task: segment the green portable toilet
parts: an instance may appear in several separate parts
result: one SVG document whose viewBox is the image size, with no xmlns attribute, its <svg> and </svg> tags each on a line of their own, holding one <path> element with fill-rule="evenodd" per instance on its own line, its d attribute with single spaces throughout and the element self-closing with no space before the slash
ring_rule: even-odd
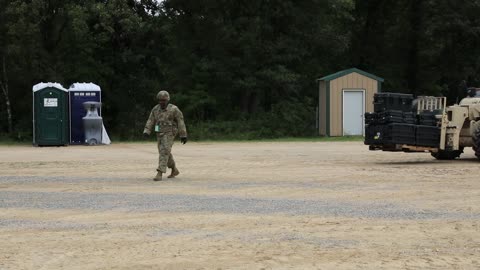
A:
<svg viewBox="0 0 480 270">
<path fill-rule="evenodd" d="M 33 86 L 33 144 L 39 146 L 50 146 L 67 145 L 69 141 L 69 129 L 68 90 L 58 83 L 40 83 Z"/>
</svg>

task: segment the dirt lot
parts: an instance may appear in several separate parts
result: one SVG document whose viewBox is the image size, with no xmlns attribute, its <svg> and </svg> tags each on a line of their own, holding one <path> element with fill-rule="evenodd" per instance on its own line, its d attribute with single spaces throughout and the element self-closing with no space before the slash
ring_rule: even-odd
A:
<svg viewBox="0 0 480 270">
<path fill-rule="evenodd" d="M 80 146 L 35 148 L 26 146 L 0 146 L 0 269 L 353 269 L 480 269 L 480 163 L 469 148 L 457 161 L 436 161 L 428 154 L 370 152 L 361 142 L 329 143 L 324 142 L 280 143 L 191 143 L 174 146 L 174 153 L 182 175 L 174 180 L 155 182 L 150 180 L 155 174 L 157 155 L 154 142 L 143 144 L 115 144 L 108 146 L 88 147 Z"/>
</svg>

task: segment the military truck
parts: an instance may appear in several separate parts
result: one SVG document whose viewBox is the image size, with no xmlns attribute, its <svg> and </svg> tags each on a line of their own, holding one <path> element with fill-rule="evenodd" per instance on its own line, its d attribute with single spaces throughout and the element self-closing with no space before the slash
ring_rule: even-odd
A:
<svg viewBox="0 0 480 270">
<path fill-rule="evenodd" d="M 440 160 L 451 160 L 457 158 L 462 154 L 465 147 L 472 147 L 476 155 L 480 160 L 480 88 L 469 88 L 469 96 L 461 100 L 458 105 L 446 106 L 446 97 L 419 96 L 415 99 L 410 95 L 391 93 L 384 93 L 376 94 L 375 101 L 375 112 L 365 114 L 365 143 L 372 150 L 415 152 L 430 152 L 433 157 Z"/>
</svg>

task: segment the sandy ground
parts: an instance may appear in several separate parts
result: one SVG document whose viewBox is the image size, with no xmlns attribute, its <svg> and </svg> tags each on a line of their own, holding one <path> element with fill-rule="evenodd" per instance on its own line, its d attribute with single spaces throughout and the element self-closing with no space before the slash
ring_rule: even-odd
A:
<svg viewBox="0 0 480 270">
<path fill-rule="evenodd" d="M 243 143 L 202 143 L 174 144 L 174 153 L 181 175 L 173 180 L 153 182 L 157 158 L 154 142 L 142 144 L 117 144 L 91 147 L 81 146 L 57 147 L 0 146 L 0 269 L 480 269 L 480 164 L 470 148 L 456 161 L 437 161 L 428 154 L 370 152 L 361 142 Z"/>
</svg>

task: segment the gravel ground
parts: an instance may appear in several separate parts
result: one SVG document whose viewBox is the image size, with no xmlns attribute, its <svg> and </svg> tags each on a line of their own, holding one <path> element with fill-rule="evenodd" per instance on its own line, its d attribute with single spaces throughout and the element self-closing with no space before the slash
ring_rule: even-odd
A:
<svg viewBox="0 0 480 270">
<path fill-rule="evenodd" d="M 142 144 L 114 144 L 107 147 L 32 147 L 0 146 L 0 264 L 1 269 L 293 269 L 480 269 L 480 182 L 478 178 L 479 163 L 470 148 L 466 150 L 459 161 L 437 161 L 428 154 L 387 153 L 370 151 L 360 142 L 324 143 L 192 143 L 174 146 L 174 154 L 181 173 L 177 179 L 153 182 L 157 157 L 155 143 Z"/>
</svg>

